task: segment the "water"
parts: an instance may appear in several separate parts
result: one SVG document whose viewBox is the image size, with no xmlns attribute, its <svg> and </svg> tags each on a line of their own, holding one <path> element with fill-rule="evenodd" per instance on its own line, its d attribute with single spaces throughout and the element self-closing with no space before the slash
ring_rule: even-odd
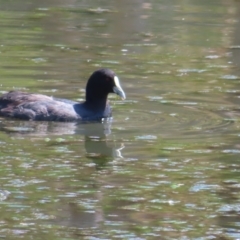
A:
<svg viewBox="0 0 240 240">
<path fill-rule="evenodd" d="M 0 237 L 8 239 L 194 239 L 240 239 L 239 196 L 240 181 L 239 174 L 240 138 L 239 109 L 239 13 L 240 5 L 235 1 L 181 1 L 153 0 L 148 2 L 132 0 L 112 1 L 103 0 L 87 1 L 1 1 L 0 73 L 1 93 L 14 89 L 62 97 L 80 101 L 84 99 L 84 90 L 87 78 L 96 68 L 105 67 L 113 69 L 117 74 L 127 95 L 127 101 L 122 101 L 114 95 L 110 96 L 114 116 L 113 121 L 96 124 L 30 122 L 6 119 L 1 119 L 0 126 L 0 206 L 1 210 L 0 227 Z"/>
</svg>

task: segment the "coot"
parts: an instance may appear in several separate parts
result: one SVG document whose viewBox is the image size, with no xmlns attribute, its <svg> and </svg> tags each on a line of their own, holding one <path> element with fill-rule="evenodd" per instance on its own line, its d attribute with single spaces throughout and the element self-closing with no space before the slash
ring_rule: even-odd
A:
<svg viewBox="0 0 240 240">
<path fill-rule="evenodd" d="M 12 117 L 26 120 L 47 121 L 97 121 L 103 118 L 111 117 L 111 108 L 108 102 L 107 97 L 109 93 L 115 93 L 125 100 L 125 94 L 119 83 L 119 79 L 111 69 L 99 69 L 92 74 L 89 79 L 86 86 L 86 98 L 84 102 L 80 103 L 74 101 L 52 97 L 40 94 L 35 94 L 17 91 L 11 91 L 3 95 L 0 99 L 0 115 L 6 117 Z"/>
</svg>

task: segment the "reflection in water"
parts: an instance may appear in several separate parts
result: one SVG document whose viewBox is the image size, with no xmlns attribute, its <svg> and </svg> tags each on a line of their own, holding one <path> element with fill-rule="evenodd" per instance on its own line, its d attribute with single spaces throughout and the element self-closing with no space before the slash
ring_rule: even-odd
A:
<svg viewBox="0 0 240 240">
<path fill-rule="evenodd" d="M 76 133 L 80 134 L 85 136 L 85 142 L 84 140 L 87 157 L 93 161 L 96 165 L 97 169 L 104 167 L 107 162 L 117 157 L 122 157 L 121 152 L 121 151 L 124 147 L 117 148 L 108 144 L 107 137 L 111 132 L 111 122 L 105 122 L 101 124 L 94 123 L 96 124 L 80 124 L 77 126 Z"/>
<path fill-rule="evenodd" d="M 0 131 L 4 132 L 13 137 L 19 137 L 23 138 L 32 137 L 40 139 L 44 137 L 57 136 L 65 137 L 62 135 L 67 135 L 84 136 L 84 144 L 86 152 L 86 157 L 92 161 L 95 165 L 95 170 L 102 171 L 109 161 L 118 158 L 122 158 L 121 150 L 124 148 L 123 144 L 120 148 L 108 143 L 108 138 L 111 133 L 111 121 L 105 121 L 101 123 L 83 123 L 49 122 L 21 121 L 6 121 L 1 123 Z M 72 201 L 58 205 L 57 213 L 51 223 L 64 226 L 83 228 L 88 228 L 97 227 L 99 223 L 104 220 L 104 211 L 101 205 L 97 204 L 92 211 L 83 210 L 78 206 L 80 205 Z M 97 178 L 93 183 L 96 187 L 93 201 L 100 202 L 104 199 L 104 190 L 102 185 L 107 184 L 101 178 Z M 86 200 L 86 204 L 88 204 L 88 200 Z"/>
<path fill-rule="evenodd" d="M 67 135 L 83 135 L 85 138 L 85 147 L 88 158 L 92 159 L 97 166 L 104 165 L 106 162 L 111 160 L 116 157 L 122 157 L 121 151 L 124 147 L 122 146 L 118 148 L 109 144 L 107 138 L 111 133 L 111 121 L 104 121 L 101 123 L 90 123 L 58 122 L 46 122 L 24 121 L 9 121 L 1 122 L 0 127 L 0 131 L 6 132 L 12 136 L 22 136 L 20 137 L 30 136 L 39 137 Z"/>
</svg>

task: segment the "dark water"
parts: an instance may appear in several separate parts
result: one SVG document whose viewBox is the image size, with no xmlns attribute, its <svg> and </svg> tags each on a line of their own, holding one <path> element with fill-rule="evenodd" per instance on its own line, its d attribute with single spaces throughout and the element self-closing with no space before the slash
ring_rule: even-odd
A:
<svg viewBox="0 0 240 240">
<path fill-rule="evenodd" d="M 83 100 L 85 83 L 91 72 L 100 67 L 109 67 L 117 73 L 127 94 L 127 100 L 123 102 L 115 96 L 110 96 L 114 117 L 113 121 L 100 124 L 29 122 L 1 119 L 0 130 L 0 238 L 7 239 L 179 239 L 240 239 L 240 143 L 239 103 L 240 55 L 240 6 L 238 1 L 197 0 L 183 1 L 154 0 L 147 2 L 140 0 L 116 0 L 22 1 L 0 1 L 0 30 L 0 75 L 1 93 L 14 89 L 40 93 L 77 100 Z"/>
</svg>

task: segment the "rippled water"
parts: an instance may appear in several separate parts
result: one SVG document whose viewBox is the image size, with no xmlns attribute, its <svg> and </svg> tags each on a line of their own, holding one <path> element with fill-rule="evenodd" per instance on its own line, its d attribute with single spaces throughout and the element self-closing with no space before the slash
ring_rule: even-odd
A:
<svg viewBox="0 0 240 240">
<path fill-rule="evenodd" d="M 71 1 L 4 1 L 0 0 L 1 10 L 0 76 L 1 93 L 14 89 L 40 93 L 82 101 L 86 81 L 91 72 L 100 67 L 109 67 L 117 73 L 127 94 L 127 101 L 122 101 L 115 96 L 110 96 L 114 117 L 112 121 L 92 124 L 35 122 L 29 122 L 10 119 L 0 119 L 0 184 L 0 238 L 12 239 L 198 239 L 240 239 L 239 197 L 240 181 L 238 169 L 240 152 L 239 94 L 240 64 L 239 2 L 230 1 L 181 1 L 153 0 L 148 2 L 133 0 L 109 1 L 105 0 Z"/>
</svg>

